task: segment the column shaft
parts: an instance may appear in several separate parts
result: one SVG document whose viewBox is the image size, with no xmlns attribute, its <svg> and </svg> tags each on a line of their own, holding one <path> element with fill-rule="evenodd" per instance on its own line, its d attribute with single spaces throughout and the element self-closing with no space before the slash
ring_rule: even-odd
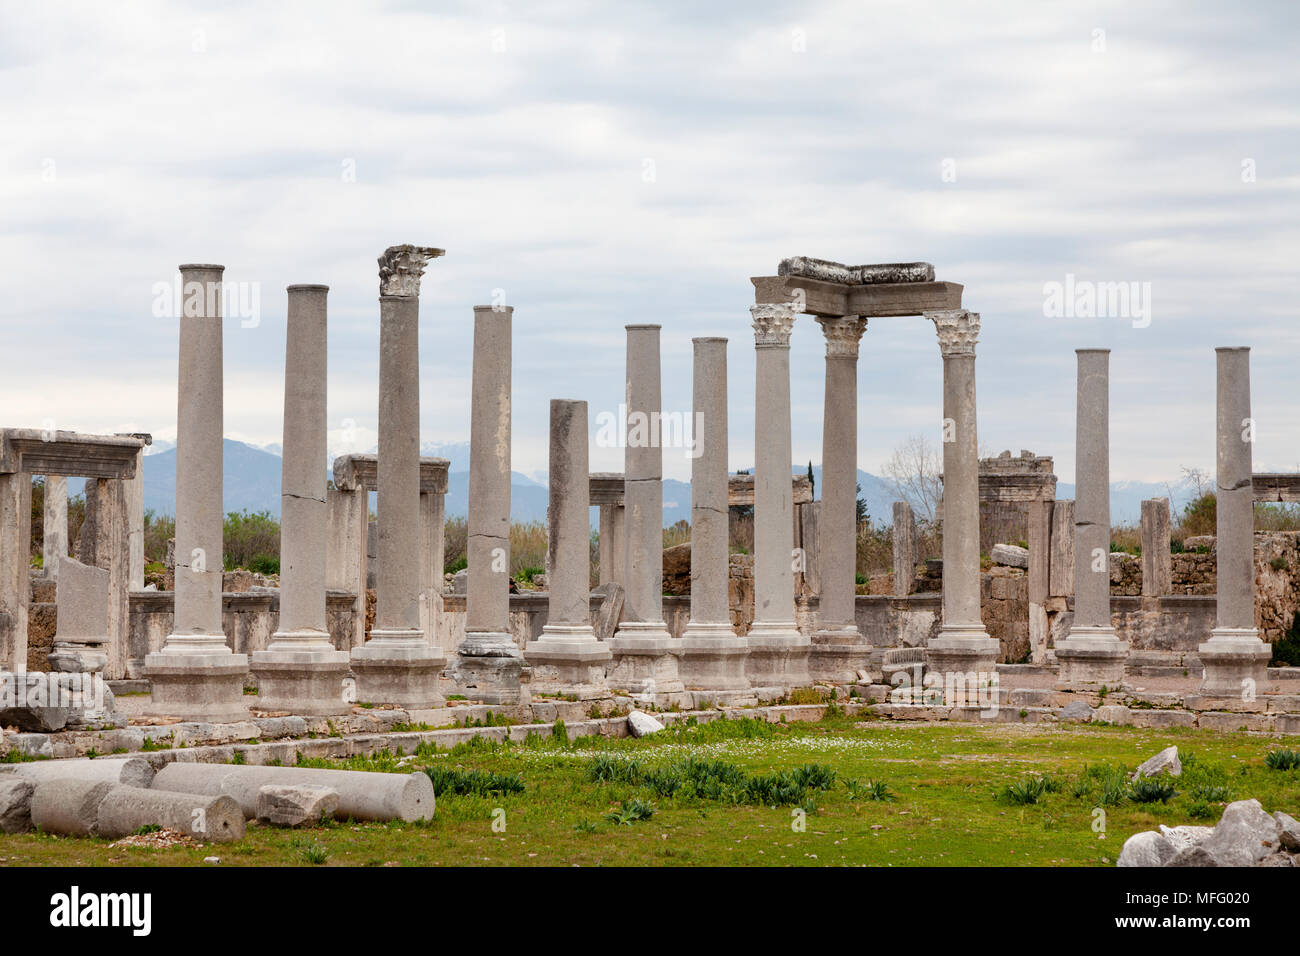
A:
<svg viewBox="0 0 1300 956">
<path fill-rule="evenodd" d="M 58 574 L 58 561 L 68 555 L 67 490 L 67 478 L 63 476 L 47 476 L 45 480 L 43 518 L 43 565 L 46 576 L 57 579 Z"/>
<path fill-rule="evenodd" d="M 625 504 L 626 510 L 625 593 L 624 618 L 632 623 L 662 624 L 662 450 L 660 442 L 661 387 L 660 380 L 660 325 L 627 326 L 627 352 L 626 405 L 628 420 L 625 454 Z"/>
<path fill-rule="evenodd" d="M 692 462 L 691 591 L 691 623 L 722 624 L 730 632 L 728 589 L 728 443 L 726 338 L 695 338 L 694 342 L 693 397 L 696 445 Z"/>
<path fill-rule="evenodd" d="M 1074 561 L 1076 572 L 1074 626 L 1105 628 L 1111 627 L 1109 561 L 1110 541 L 1108 405 L 1108 381 L 1109 349 L 1079 349 L 1077 353 L 1076 478 Z"/>
</svg>

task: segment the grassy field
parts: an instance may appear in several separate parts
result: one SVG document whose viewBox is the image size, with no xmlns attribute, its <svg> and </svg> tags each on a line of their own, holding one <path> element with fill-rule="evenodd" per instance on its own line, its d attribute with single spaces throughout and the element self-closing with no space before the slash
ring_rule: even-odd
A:
<svg viewBox="0 0 1300 956">
<path fill-rule="evenodd" d="M 1300 749 L 1300 741 L 1186 730 L 1162 731 L 1071 725 L 925 725 L 853 720 L 836 715 L 817 723 L 770 725 L 748 720 L 679 727 L 643 740 L 535 738 L 525 745 L 490 745 L 481 740 L 446 751 L 425 751 L 404 763 L 391 756 L 314 765 L 403 772 L 432 768 L 439 791 L 436 820 L 420 824 L 330 822 L 317 828 L 289 831 L 250 825 L 247 837 L 237 844 L 162 849 L 112 848 L 108 841 L 35 834 L 0 836 L 0 865 L 195 865 L 214 855 L 225 865 L 1112 865 L 1126 837 L 1159 824 L 1214 823 L 1227 800 L 1255 797 L 1270 811 L 1300 812 L 1300 769 L 1276 770 L 1265 765 L 1269 750 Z M 1170 743 L 1177 744 L 1186 766 L 1168 801 L 1137 802 L 1122 774 Z"/>
</svg>

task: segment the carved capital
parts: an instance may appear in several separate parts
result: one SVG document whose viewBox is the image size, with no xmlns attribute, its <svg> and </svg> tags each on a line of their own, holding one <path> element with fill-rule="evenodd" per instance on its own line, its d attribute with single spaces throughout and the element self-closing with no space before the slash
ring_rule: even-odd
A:
<svg viewBox="0 0 1300 956">
<path fill-rule="evenodd" d="M 755 304 L 750 307 L 755 335 L 755 347 L 789 347 L 790 334 L 797 315 L 793 306 L 785 303 Z"/>
<path fill-rule="evenodd" d="M 445 250 L 408 244 L 388 247 L 378 260 L 381 296 L 395 296 L 418 297 L 421 277 L 429 260 L 444 255 Z"/>
<path fill-rule="evenodd" d="M 944 357 L 959 355 L 974 355 L 980 327 L 980 314 L 961 309 L 929 312 L 923 314 L 935 324 L 941 351 Z"/>
<path fill-rule="evenodd" d="M 826 341 L 826 357 L 851 357 L 857 359 L 859 352 L 859 342 L 867 327 L 868 322 L 865 317 L 850 315 L 838 317 L 819 317 L 815 320 L 821 325 Z"/>
</svg>

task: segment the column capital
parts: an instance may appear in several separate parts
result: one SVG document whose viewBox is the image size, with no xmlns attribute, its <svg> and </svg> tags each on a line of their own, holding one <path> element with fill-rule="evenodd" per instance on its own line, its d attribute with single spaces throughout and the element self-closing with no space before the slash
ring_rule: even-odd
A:
<svg viewBox="0 0 1300 956">
<path fill-rule="evenodd" d="M 791 304 L 783 303 L 766 303 L 750 306 L 755 334 L 755 347 L 789 347 L 790 335 L 797 313 Z"/>
<path fill-rule="evenodd" d="M 980 327 L 980 315 L 963 309 L 934 311 L 924 313 L 924 318 L 934 321 L 943 357 L 959 355 L 974 355 Z"/>
<path fill-rule="evenodd" d="M 444 255 L 446 250 L 407 244 L 388 247 L 378 259 L 381 296 L 418 297 L 421 277 L 429 260 Z"/>
<path fill-rule="evenodd" d="M 836 317 L 817 317 L 816 321 L 821 325 L 826 341 L 826 357 L 844 356 L 857 359 L 859 352 L 859 342 L 867 327 L 868 321 L 865 317 L 854 315 Z"/>
</svg>

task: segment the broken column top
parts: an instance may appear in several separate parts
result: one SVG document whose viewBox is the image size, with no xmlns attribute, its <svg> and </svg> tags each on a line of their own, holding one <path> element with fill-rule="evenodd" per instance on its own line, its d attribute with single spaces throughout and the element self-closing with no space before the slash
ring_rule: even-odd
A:
<svg viewBox="0 0 1300 956">
<path fill-rule="evenodd" d="M 377 491 L 378 456 L 374 454 L 344 454 L 336 457 L 333 464 L 334 487 L 344 491 Z M 420 493 L 446 494 L 448 489 L 448 474 L 450 462 L 447 458 L 421 456 L 419 460 L 420 466 Z"/>
<path fill-rule="evenodd" d="M 403 244 L 390 247 L 378 258 L 381 296 L 419 297 L 420 279 L 429 260 L 445 255 L 445 250 L 437 248 Z"/>
<path fill-rule="evenodd" d="M 850 265 L 809 257 L 798 256 L 783 259 L 778 266 L 778 276 L 795 276 L 848 285 L 866 285 L 917 282 L 933 282 L 935 278 L 934 265 L 923 262 Z"/>
</svg>

